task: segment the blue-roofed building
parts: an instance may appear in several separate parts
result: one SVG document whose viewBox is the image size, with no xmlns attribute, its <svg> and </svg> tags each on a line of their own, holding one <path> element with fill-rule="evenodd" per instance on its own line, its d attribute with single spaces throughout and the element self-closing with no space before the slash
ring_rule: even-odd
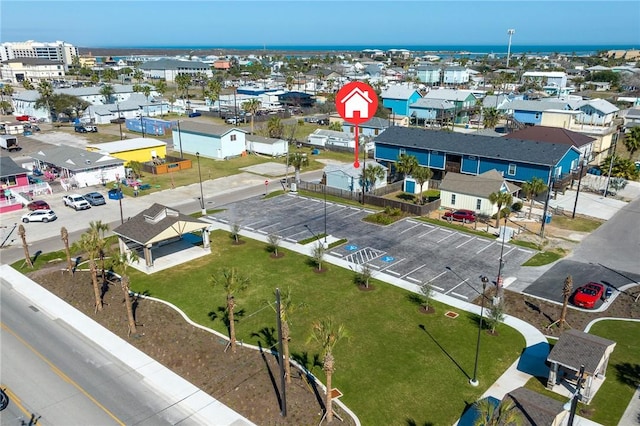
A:
<svg viewBox="0 0 640 426">
<path fill-rule="evenodd" d="M 402 154 L 412 155 L 416 157 L 420 166 L 428 167 L 433 170 L 435 179 L 441 178 L 446 172 L 454 172 L 463 174 L 478 175 L 494 169 L 503 175 L 505 179 L 514 182 L 525 182 L 537 177 L 550 184 L 552 177 L 558 181 L 567 177 L 579 167 L 580 152 L 575 146 L 529 140 L 496 138 L 496 137 L 415 128 L 391 127 L 375 139 L 375 160 L 393 169 L 398 157 Z"/>
<path fill-rule="evenodd" d="M 392 114 L 403 116 L 409 116 L 409 106 L 422 97 L 418 90 L 411 86 L 403 85 L 393 85 L 383 91 L 380 95 L 381 100 L 384 107 L 391 109 Z"/>
</svg>

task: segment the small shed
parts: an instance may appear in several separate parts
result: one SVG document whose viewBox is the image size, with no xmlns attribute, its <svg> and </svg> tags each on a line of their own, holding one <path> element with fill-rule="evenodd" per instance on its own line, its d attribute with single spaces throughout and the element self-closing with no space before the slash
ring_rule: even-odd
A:
<svg viewBox="0 0 640 426">
<path fill-rule="evenodd" d="M 210 244 L 207 229 L 209 224 L 155 202 L 151 207 L 130 218 L 112 231 L 118 236 L 120 254 L 136 253 L 141 262 L 135 262 L 130 265 L 148 274 L 181 264 L 210 253 Z"/>
<path fill-rule="evenodd" d="M 568 388 L 573 392 L 577 384 L 579 371 L 583 364 L 585 368 L 584 372 L 585 378 L 581 402 L 589 404 L 600 386 L 605 380 L 607 367 L 610 356 L 617 342 L 577 330 L 571 329 L 562 334 L 557 342 L 553 347 L 547 359 L 550 364 L 550 370 L 547 384 L 547 388 L 553 391 Z"/>
<path fill-rule="evenodd" d="M 500 404 L 506 404 L 510 402 L 513 404 L 513 409 L 520 415 L 521 421 L 520 425 L 525 426 L 558 426 L 562 425 L 564 420 L 568 413 L 564 408 L 564 404 L 561 402 L 539 393 L 522 387 L 510 391 L 502 400 Z"/>
<path fill-rule="evenodd" d="M 326 187 L 339 189 L 354 192 L 362 192 L 363 188 L 363 184 L 362 173 L 363 175 L 364 162 L 360 162 L 358 168 L 354 168 L 353 164 L 327 165 L 324 169 L 326 176 Z M 372 190 L 386 185 L 387 181 L 387 175 L 388 169 L 384 166 L 374 161 L 366 163 L 367 168 L 380 165 L 384 171 L 384 176 L 376 181 L 368 190 Z"/>
<path fill-rule="evenodd" d="M 264 137 L 256 135 L 252 135 L 246 134 L 246 150 L 250 153 L 254 153 L 276 157 L 284 156 L 288 154 L 288 143 L 286 140 Z"/>
</svg>

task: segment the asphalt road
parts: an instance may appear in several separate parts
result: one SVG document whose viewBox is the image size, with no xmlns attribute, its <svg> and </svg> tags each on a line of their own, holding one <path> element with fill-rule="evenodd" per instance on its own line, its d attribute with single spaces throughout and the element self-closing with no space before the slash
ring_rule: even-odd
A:
<svg viewBox="0 0 640 426">
<path fill-rule="evenodd" d="M 612 287 L 618 290 L 629 284 L 640 282 L 640 198 L 624 207 L 616 214 L 583 240 L 570 257 L 562 260 L 557 263 L 524 290 L 527 294 L 561 303 L 563 282 L 567 276 L 571 274 L 574 284 L 574 289 L 591 281 L 601 283 Z M 602 306 L 602 302 L 598 302 L 596 309 Z"/>
<path fill-rule="evenodd" d="M 11 290 L 11 284 L 0 278 L 0 294 L 2 301 L 1 323 L 2 329 L 0 351 L 2 362 L 0 369 L 2 384 L 11 396 L 10 406 L 0 416 L 1 425 L 27 424 L 33 414 L 44 425 L 123 425 L 127 424 L 148 425 L 176 424 L 186 419 L 186 424 L 193 424 L 186 413 L 182 413 L 162 396 L 145 384 L 144 378 L 109 353 L 99 348 L 90 340 L 79 334 L 60 318 L 51 318 L 31 302 Z"/>
<path fill-rule="evenodd" d="M 534 251 L 509 244 L 502 245 L 501 240 L 483 238 L 411 219 L 404 219 L 386 227 L 362 221 L 372 211 L 328 202 L 326 209 L 326 233 L 337 239 L 347 239 L 349 243 L 329 251 L 327 255 L 340 257 L 352 263 L 354 269 L 365 263 L 371 266 L 375 273 L 383 272 L 416 284 L 429 283 L 438 291 L 467 301 L 475 299 L 480 293 L 482 285 L 480 276 L 485 275 L 495 281 L 501 255 L 505 262 L 502 273 L 506 277 L 516 274 L 521 264 L 534 255 Z M 208 216 L 231 226 L 235 223 L 247 230 L 264 234 L 277 234 L 287 241 L 296 242 L 325 233 L 325 205 L 323 200 L 289 194 L 264 200 L 256 197 L 231 204 L 224 211 Z"/>
</svg>

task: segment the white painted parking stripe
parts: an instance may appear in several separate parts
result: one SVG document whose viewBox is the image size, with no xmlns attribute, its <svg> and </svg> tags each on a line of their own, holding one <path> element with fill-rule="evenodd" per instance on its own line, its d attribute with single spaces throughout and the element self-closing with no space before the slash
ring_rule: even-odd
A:
<svg viewBox="0 0 640 426">
<path fill-rule="evenodd" d="M 255 227 L 255 225 L 257 225 L 259 223 L 264 222 L 264 220 L 258 220 L 260 221 L 253 222 L 246 225 L 247 228 L 252 227 L 256 228 Z"/>
<path fill-rule="evenodd" d="M 376 265 L 372 264 L 369 264 L 369 265 L 371 268 L 380 269 L 380 267 Z"/>
<path fill-rule="evenodd" d="M 343 255 L 337 252 L 331 251 L 330 254 L 341 257 L 343 257 Z"/>
<path fill-rule="evenodd" d="M 478 254 L 495 244 L 495 242 L 493 242 L 489 244 L 480 250 L 475 253 Z"/>
<path fill-rule="evenodd" d="M 263 228 L 261 229 L 264 229 L 279 225 L 280 222 L 276 222 L 271 224 L 261 227 Z"/>
<path fill-rule="evenodd" d="M 508 251 L 508 252 L 503 255 L 506 256 L 517 248 L 513 247 Z"/>
<path fill-rule="evenodd" d="M 444 292 L 444 288 L 436 286 L 432 284 L 430 284 L 430 286 L 437 290 L 442 292 L 443 290 Z"/>
<path fill-rule="evenodd" d="M 286 238 L 283 240 L 295 243 L 297 243 L 297 240 L 295 240 L 290 238 Z"/>
<path fill-rule="evenodd" d="M 225 219 L 219 218 L 221 219 L 217 219 L 221 222 L 224 223 L 228 223 L 229 221 Z"/>
<path fill-rule="evenodd" d="M 417 283 L 421 283 L 421 281 L 417 279 L 410 277 L 406 277 L 406 279 Z"/>
<path fill-rule="evenodd" d="M 465 299 L 468 299 L 468 297 L 454 292 L 451 292 L 451 295 L 457 296 L 457 297 Z"/>
<path fill-rule="evenodd" d="M 254 229 L 254 228 L 247 226 L 243 227 L 248 230 L 253 231 Z"/>
<path fill-rule="evenodd" d="M 412 220 L 411 220 L 407 220 L 407 223 L 416 224 L 420 223 Z"/>
<path fill-rule="evenodd" d="M 387 269 L 385 272 L 398 276 L 400 276 L 400 273 L 398 273 L 394 271 Z"/>
<path fill-rule="evenodd" d="M 433 228 L 433 229 L 429 231 L 419 235 L 418 238 L 422 237 L 422 236 L 430 234 L 430 233 L 435 231 L 439 228 Z"/>
<path fill-rule="evenodd" d="M 261 229 L 260 229 L 258 230 L 257 231 L 257 232 L 262 234 L 267 235 L 267 232 Z"/>
<path fill-rule="evenodd" d="M 352 213 L 346 214 L 348 215 L 343 216 L 343 218 L 347 218 L 360 213 L 360 210 L 358 210 Z"/>
<path fill-rule="evenodd" d="M 427 282 L 431 283 L 432 282 L 443 275 L 447 273 L 447 271 L 444 271 L 434 277 L 430 280 Z M 441 288 L 440 290 L 442 290 Z"/>
<path fill-rule="evenodd" d="M 416 224 L 416 225 L 409 228 L 405 230 L 400 232 L 399 234 L 402 234 L 406 232 L 411 230 L 412 229 L 417 227 L 421 225 L 420 224 Z"/>
<path fill-rule="evenodd" d="M 458 287 L 467 282 L 467 279 L 464 280 L 456 285 L 452 288 L 448 290 L 445 294 L 451 293 L 452 292 Z"/>
<path fill-rule="evenodd" d="M 414 269 L 408 273 L 403 276 L 404 277 L 405 277 L 412 274 L 413 273 L 422 268 L 427 265 L 425 264 L 422 265 Z"/>
<path fill-rule="evenodd" d="M 468 243 L 474 240 L 475 238 L 476 237 L 472 237 L 466 241 L 462 243 L 455 247 L 458 248 L 459 248 Z"/>
<path fill-rule="evenodd" d="M 534 253 L 530 250 L 522 249 L 523 248 L 519 248 L 516 250 L 524 252 L 528 254 Z"/>
<path fill-rule="evenodd" d="M 392 266 L 394 266 L 400 263 L 401 262 L 405 261 L 407 259 L 400 259 L 395 262 L 390 264 L 387 266 L 380 269 L 382 271 L 383 271 Z"/>
<path fill-rule="evenodd" d="M 437 241 L 437 243 L 439 243 L 451 237 L 452 236 L 456 235 L 456 233 L 451 233 L 451 234 Z"/>
</svg>

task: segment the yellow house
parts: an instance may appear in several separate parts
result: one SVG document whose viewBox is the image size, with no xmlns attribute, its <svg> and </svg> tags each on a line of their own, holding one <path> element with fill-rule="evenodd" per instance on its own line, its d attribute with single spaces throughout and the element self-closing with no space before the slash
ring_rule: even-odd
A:
<svg viewBox="0 0 640 426">
<path fill-rule="evenodd" d="M 164 159 L 166 156 L 166 143 L 162 141 L 151 138 L 134 138 L 119 141 L 96 144 L 87 145 L 87 150 L 104 154 L 126 161 L 126 166 L 132 161 L 137 161 L 143 163 L 152 161 L 156 158 Z"/>
</svg>

